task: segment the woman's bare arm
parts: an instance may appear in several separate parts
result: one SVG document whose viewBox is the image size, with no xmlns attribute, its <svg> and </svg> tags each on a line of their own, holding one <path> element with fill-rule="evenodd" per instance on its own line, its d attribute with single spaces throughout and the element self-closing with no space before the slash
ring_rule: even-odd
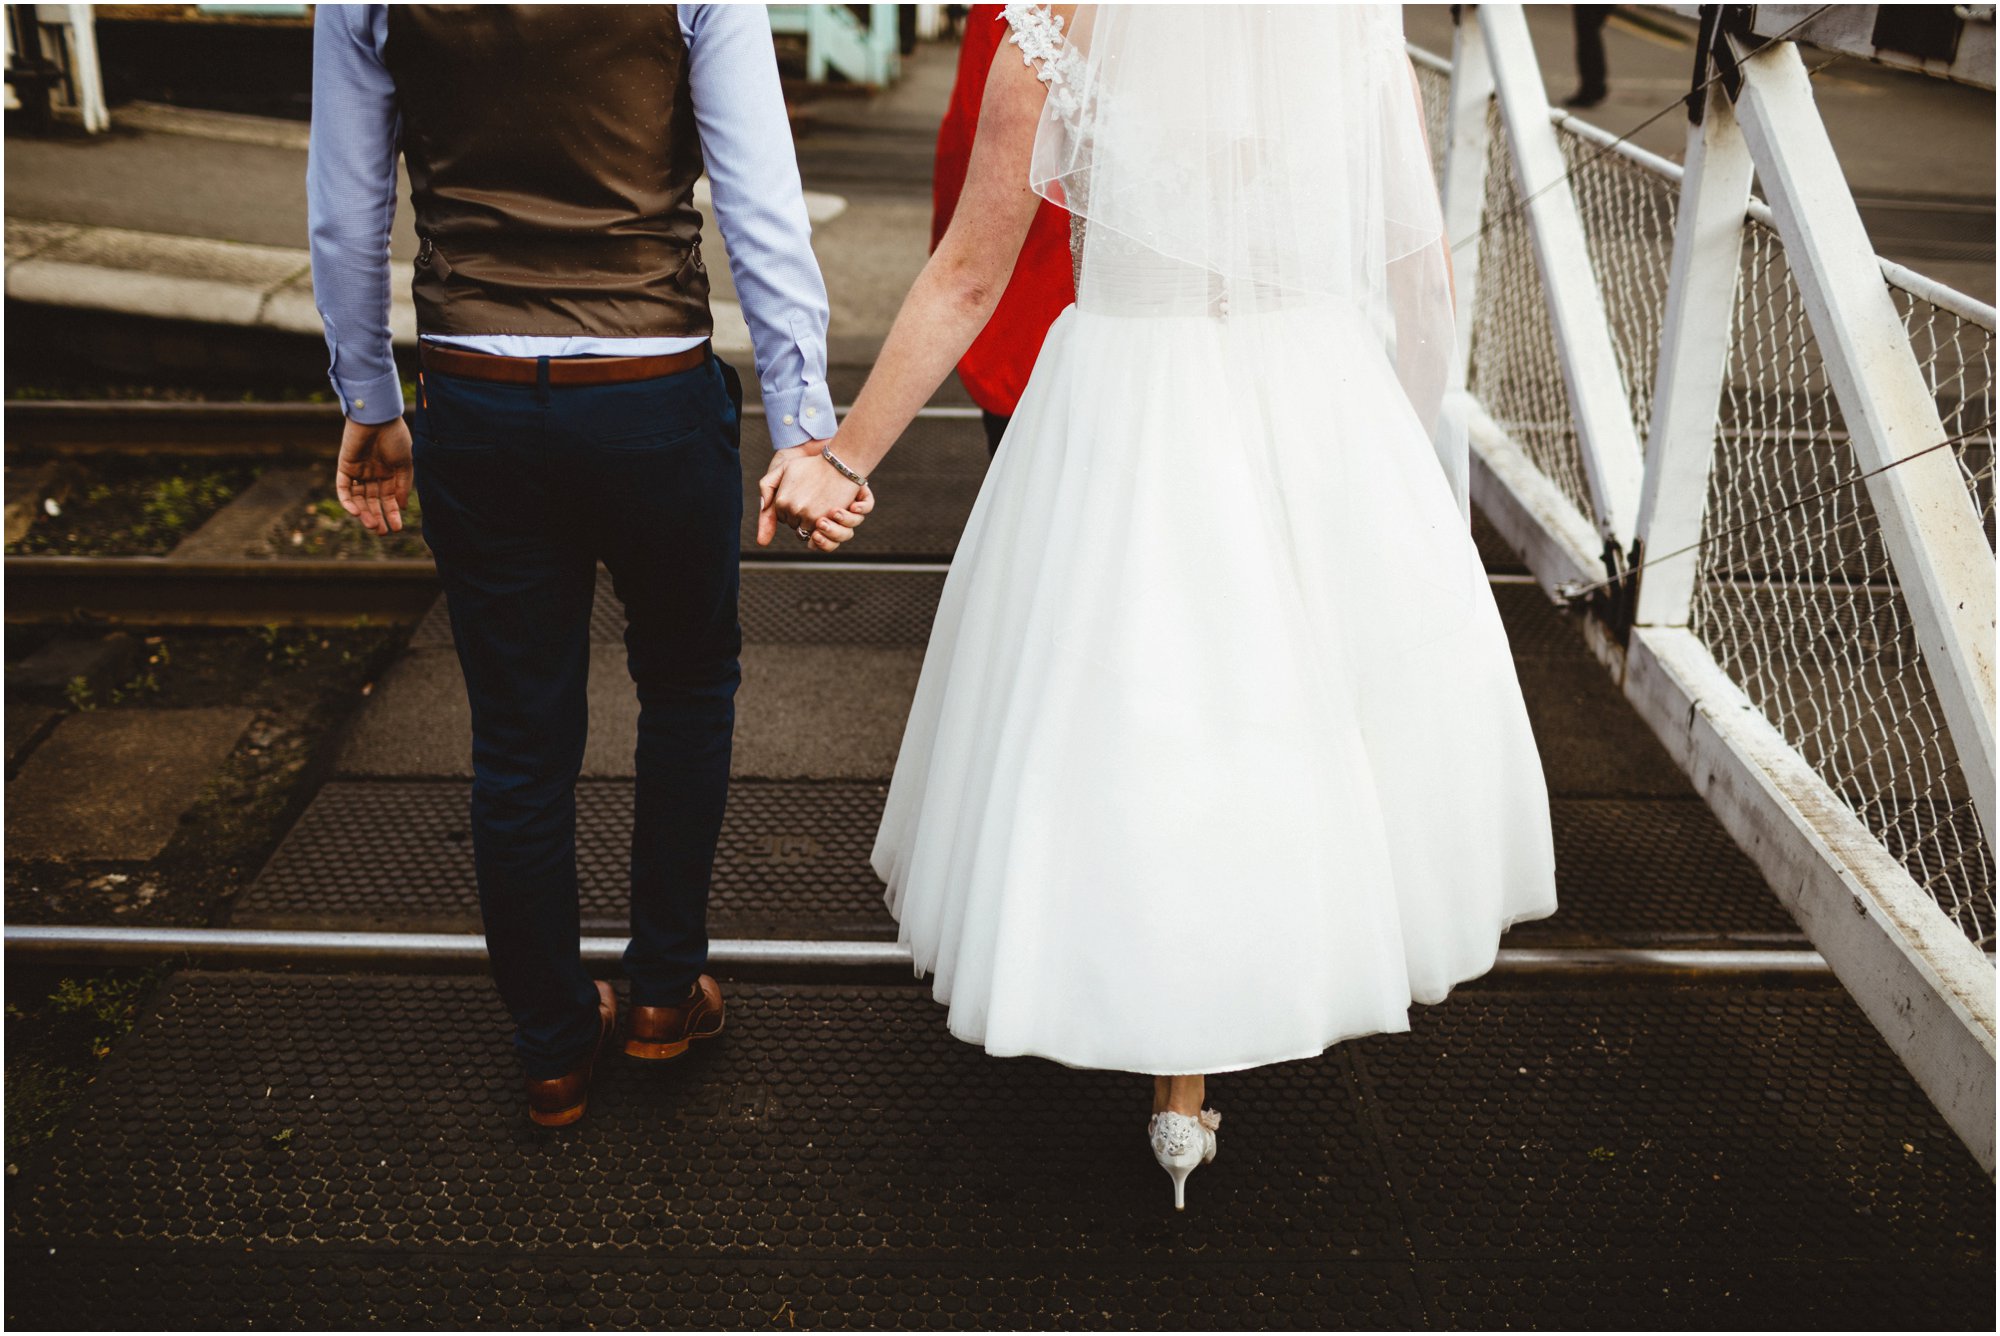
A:
<svg viewBox="0 0 2000 1336">
<path fill-rule="evenodd" d="M 1419 133 L 1425 148 L 1426 161 L 1430 161 L 1431 147 L 1428 138 L 1427 120 L 1423 100 L 1421 83 L 1413 61 L 1406 54 L 1405 63 L 1409 73 L 1412 93 L 1416 107 Z M 1449 295 L 1455 313 L 1457 305 L 1452 243 L 1448 235 L 1441 235 L 1440 244 L 1444 254 L 1444 263 Z"/>
<path fill-rule="evenodd" d="M 1035 73 L 1008 44 L 1002 44 L 988 73 L 965 185 L 948 230 L 907 295 L 866 384 L 830 446 L 843 462 L 864 475 L 872 472 L 987 323 L 1006 286 L 1041 199 L 1028 186 L 1030 158 L 1045 91 Z M 779 524 L 817 523 L 855 498 L 855 488 L 815 452 L 779 461 L 764 481 L 758 542 L 767 543 Z"/>
</svg>

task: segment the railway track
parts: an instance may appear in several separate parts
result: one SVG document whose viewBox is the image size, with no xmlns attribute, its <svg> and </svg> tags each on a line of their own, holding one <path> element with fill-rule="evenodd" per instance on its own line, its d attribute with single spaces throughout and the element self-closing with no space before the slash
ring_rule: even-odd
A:
<svg viewBox="0 0 2000 1336">
<path fill-rule="evenodd" d="M 430 557 L 293 557 L 266 542 L 274 528 L 324 490 L 334 437 L 335 409 L 316 403 L 175 403 L 136 401 L 14 401 L 5 405 L 7 465 L 31 466 L 55 459 L 251 459 L 266 463 L 265 474 L 165 555 L 8 555 L 5 560 L 7 622 L 170 626 L 347 625 L 359 620 L 392 624 L 419 621 L 441 591 Z M 757 548 L 746 527 L 743 559 L 747 567 L 788 569 L 900 569 L 948 562 L 986 460 L 973 409 L 936 406 L 924 410 L 916 430 L 934 435 L 933 449 L 910 452 L 882 481 L 908 503 L 872 526 L 837 561 L 778 546 Z M 755 484 L 768 448 L 761 406 L 746 406 L 743 445 L 746 511 L 754 520 Z M 271 548 L 268 555 L 243 556 L 257 547 Z"/>
<path fill-rule="evenodd" d="M 184 626 L 255 626 L 271 624 L 344 625 L 360 620 L 395 623 L 418 621 L 437 598 L 440 584 L 429 560 L 356 561 L 332 559 L 270 560 L 188 560 L 169 557 L 10 556 L 5 559 L 6 620 L 12 623 L 55 622 Z"/>
<path fill-rule="evenodd" d="M 337 411 L 332 405 L 306 402 L 276 403 L 10 400 L 5 404 L 6 452 L 9 463 L 62 456 L 243 457 L 327 462 L 337 439 Z"/>
</svg>

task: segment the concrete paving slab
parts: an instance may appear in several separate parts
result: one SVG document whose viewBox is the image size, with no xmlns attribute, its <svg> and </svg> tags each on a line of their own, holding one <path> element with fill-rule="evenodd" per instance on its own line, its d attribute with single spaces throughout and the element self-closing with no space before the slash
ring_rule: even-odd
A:
<svg viewBox="0 0 2000 1336">
<path fill-rule="evenodd" d="M 115 228 L 86 228 L 39 254 L 36 259 L 109 270 L 137 272 L 167 278 L 216 282 L 263 291 L 297 276 L 311 261 L 302 250 L 151 233 Z"/>
<path fill-rule="evenodd" d="M 178 543 L 169 556 L 184 560 L 228 560 L 266 555 L 270 530 L 281 516 L 300 506 L 314 489 L 324 484 L 329 473 L 326 464 L 269 467 L 249 486 Z"/>
<path fill-rule="evenodd" d="M 7 216 L 5 220 L 5 261 L 10 264 L 50 248 L 74 236 L 83 229 L 81 225 L 62 222 L 45 222 Z"/>
<path fill-rule="evenodd" d="M 922 645 L 901 647 L 756 643 L 746 645 L 733 768 L 738 777 L 867 779 L 890 775 L 922 660 Z M 1579 645 L 1569 654 L 1550 648 L 1515 658 L 1552 795 L 1579 797 L 1687 797 L 1693 792 L 1683 776 L 1598 665 Z M 343 749 L 339 767 L 342 774 L 415 778 L 470 776 L 470 722 L 455 650 L 435 642 L 415 646 L 386 674 Z M 599 641 L 591 649 L 591 733 L 582 773 L 594 777 L 630 777 L 638 707 L 619 643 Z M 855 684 L 839 709 L 826 708 L 826 680 Z"/>
<path fill-rule="evenodd" d="M 4 282 L 9 301 L 235 326 L 260 325 L 267 294 L 310 266 L 305 251 L 112 228 L 86 227 L 8 265 Z"/>
<path fill-rule="evenodd" d="M 891 774 L 921 663 L 921 648 L 752 644 L 745 646 L 732 771 L 739 778 L 790 779 L 875 779 Z M 382 679 L 342 749 L 337 769 L 343 776 L 470 777 L 471 719 L 456 654 L 450 647 L 424 646 L 411 649 Z M 581 773 L 590 778 L 631 778 L 639 705 L 626 668 L 623 645 L 599 642 L 591 647 L 590 733 Z M 839 702 L 828 701 L 827 681 L 848 683 Z"/>
<path fill-rule="evenodd" d="M 255 715 L 250 710 L 220 707 L 182 710 L 105 710 L 71 714 L 31 753 L 7 788 L 6 836 L 8 855 L 12 859 L 143 860 L 157 856 L 172 839 L 182 814 L 191 807 Z"/>
<path fill-rule="evenodd" d="M 312 295 L 307 251 L 114 228 L 80 227 L 42 243 L 23 230 L 18 243 L 28 252 L 18 261 L 9 258 L 5 292 L 10 300 L 39 305 L 80 308 L 162 319 L 256 328 L 320 337 L 324 331 Z M 715 347 L 726 355 L 748 356 L 753 345 L 739 304 L 718 296 L 711 301 Z M 402 346 L 416 341 L 415 311 L 406 285 L 392 285 L 390 319 L 392 338 Z"/>
<path fill-rule="evenodd" d="M 80 682 L 80 689 L 98 698 L 122 680 L 137 661 L 141 645 L 131 634 L 117 631 L 94 636 L 87 633 L 59 635 L 4 671 L 8 702 L 29 701 L 52 705 L 65 703 Z"/>
</svg>

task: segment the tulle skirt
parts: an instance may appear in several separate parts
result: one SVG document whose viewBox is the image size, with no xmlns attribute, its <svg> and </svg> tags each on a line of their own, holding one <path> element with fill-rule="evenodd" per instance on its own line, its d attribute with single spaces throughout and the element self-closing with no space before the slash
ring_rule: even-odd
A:
<svg viewBox="0 0 2000 1336">
<path fill-rule="evenodd" d="M 969 520 L 942 596 L 872 858 L 900 935 L 946 1005 L 950 1032 L 997 1055 L 1037 1055 L 1073 1066 L 1150 1073 L 1221 1072 L 1317 1054 L 1345 1037 L 1409 1030 L 1409 1010 L 1490 969 L 1507 926 L 1555 912 L 1554 861 L 1545 781 L 1498 610 L 1444 474 L 1374 335 L 1345 307 L 1234 318 L 1127 318 L 1070 308 L 1055 322 Z"/>
</svg>

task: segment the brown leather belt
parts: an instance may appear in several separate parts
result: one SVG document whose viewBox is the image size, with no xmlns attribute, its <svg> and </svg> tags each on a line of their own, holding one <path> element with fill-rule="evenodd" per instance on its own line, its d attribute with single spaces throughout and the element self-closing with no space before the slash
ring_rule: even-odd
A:
<svg viewBox="0 0 2000 1336">
<path fill-rule="evenodd" d="M 706 342 L 682 352 L 661 355 L 552 357 L 547 360 L 547 383 L 551 385 L 597 385 L 626 382 L 675 374 L 698 366 L 710 356 L 710 345 Z M 521 384 L 538 384 L 538 358 L 504 356 L 438 346 L 426 341 L 419 341 L 422 368 L 433 373 L 490 381 Z"/>
</svg>

